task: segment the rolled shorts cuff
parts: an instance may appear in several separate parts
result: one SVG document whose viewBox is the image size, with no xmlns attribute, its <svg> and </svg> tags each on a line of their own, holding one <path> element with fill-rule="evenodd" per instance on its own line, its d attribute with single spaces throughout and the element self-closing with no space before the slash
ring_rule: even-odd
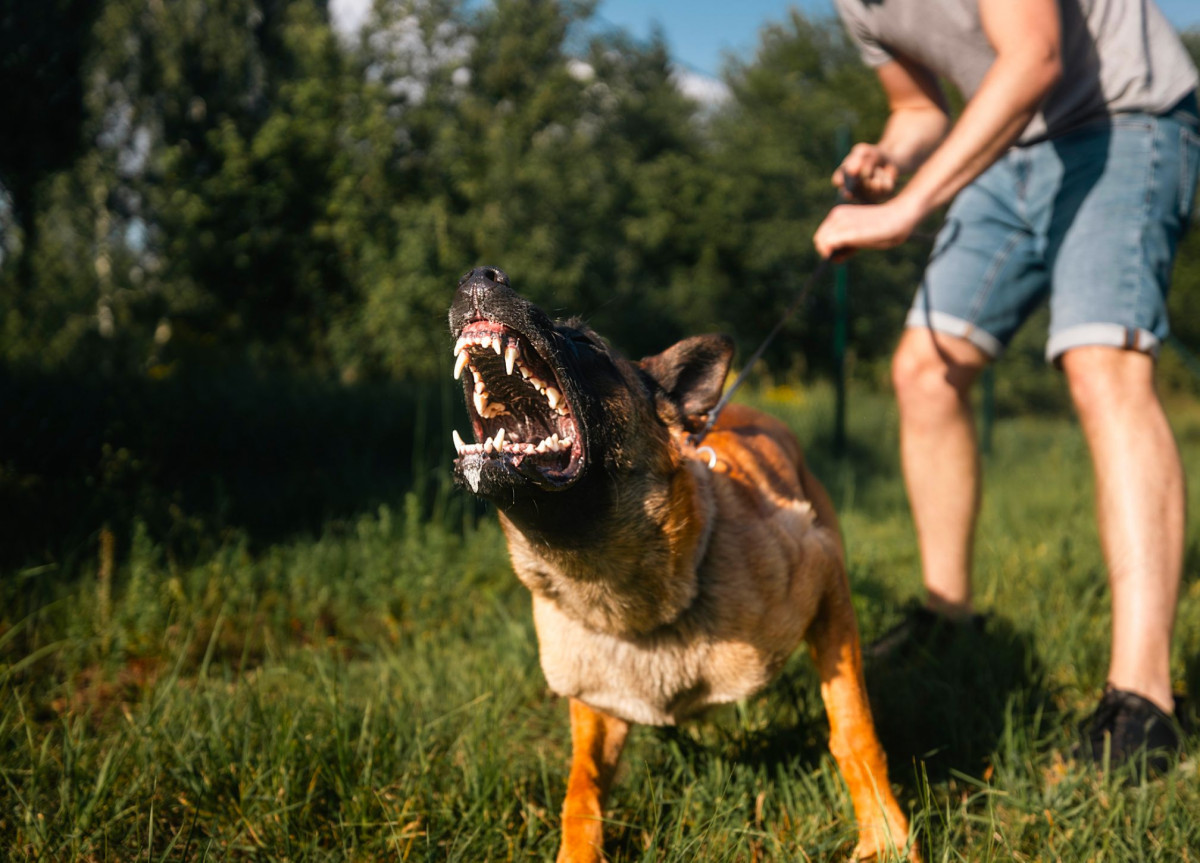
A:
<svg viewBox="0 0 1200 863">
<path fill-rule="evenodd" d="M 907 327 L 927 329 L 964 339 L 970 342 L 982 351 L 991 359 L 997 359 L 1004 350 L 1004 344 L 991 334 L 977 327 L 968 321 L 943 312 L 922 309 L 910 309 L 906 321 Z"/>
<path fill-rule="evenodd" d="M 1139 351 L 1157 358 L 1161 348 L 1161 339 L 1153 333 L 1147 330 L 1110 323 L 1089 323 L 1073 326 L 1051 335 L 1046 346 L 1046 360 L 1051 363 L 1056 363 L 1066 351 L 1077 347 L 1094 346 L 1104 346 Z"/>
</svg>

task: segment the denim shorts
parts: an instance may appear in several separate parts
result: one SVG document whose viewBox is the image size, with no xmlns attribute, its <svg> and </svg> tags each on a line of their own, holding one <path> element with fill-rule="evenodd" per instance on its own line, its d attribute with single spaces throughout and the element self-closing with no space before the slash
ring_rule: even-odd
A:
<svg viewBox="0 0 1200 863">
<path fill-rule="evenodd" d="M 924 327 L 967 339 L 991 357 L 997 357 L 1032 311 L 1048 296 L 1052 318 L 1045 357 L 1053 363 L 1068 349 L 1088 345 L 1122 347 L 1155 354 L 1169 332 L 1165 299 L 1178 242 L 1190 220 L 1200 168 L 1200 124 L 1194 93 L 1166 115 L 1121 114 L 1046 141 L 1012 149 L 958 195 L 947 214 L 907 321 L 909 326 Z"/>
</svg>

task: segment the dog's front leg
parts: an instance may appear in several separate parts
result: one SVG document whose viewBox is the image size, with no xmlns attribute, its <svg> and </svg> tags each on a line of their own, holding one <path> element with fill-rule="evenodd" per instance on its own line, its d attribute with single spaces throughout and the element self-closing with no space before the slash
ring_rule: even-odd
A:
<svg viewBox="0 0 1200 863">
<path fill-rule="evenodd" d="M 558 863 L 596 863 L 603 859 L 602 847 L 603 839 L 602 823 L 604 798 L 613 777 L 629 728 L 628 722 L 592 709 L 580 701 L 570 699 L 570 716 L 573 754 L 562 818 L 563 839 L 557 859 Z"/>
<path fill-rule="evenodd" d="M 821 692 L 830 725 L 830 749 L 848 787 L 859 828 L 859 838 L 855 853 L 857 859 L 882 861 L 905 855 L 908 842 L 908 822 L 893 795 L 888 781 L 886 759 L 875 731 L 862 674 L 860 645 L 845 575 L 835 581 L 806 637 L 819 671 Z M 907 859 L 916 863 L 922 859 L 915 841 L 907 847 Z"/>
</svg>

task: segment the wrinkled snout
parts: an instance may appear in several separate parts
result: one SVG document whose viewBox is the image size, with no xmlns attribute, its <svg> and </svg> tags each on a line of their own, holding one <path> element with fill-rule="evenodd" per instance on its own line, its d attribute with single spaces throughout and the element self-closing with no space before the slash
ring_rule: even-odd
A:
<svg viewBox="0 0 1200 863">
<path fill-rule="evenodd" d="M 515 298 L 507 274 L 498 268 L 489 266 L 481 266 L 473 269 L 464 275 L 459 281 L 457 292 L 450 311 L 450 324 L 452 331 L 459 331 L 464 324 L 489 317 L 489 312 L 506 299 Z"/>
</svg>

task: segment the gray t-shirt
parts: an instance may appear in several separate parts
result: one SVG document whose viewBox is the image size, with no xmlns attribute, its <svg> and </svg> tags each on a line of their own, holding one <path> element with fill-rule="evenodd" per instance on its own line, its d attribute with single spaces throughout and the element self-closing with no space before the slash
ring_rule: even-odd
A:
<svg viewBox="0 0 1200 863">
<path fill-rule="evenodd" d="M 1024 144 L 1055 136 L 1107 115 L 1128 112 L 1165 113 L 1197 86 L 1197 71 L 1177 34 L 1152 0 L 1061 0 L 1063 76 L 1019 139 Z M 839 12 L 867 65 L 878 67 L 900 55 L 951 81 L 968 100 L 975 93 L 996 56 L 983 30 L 977 0 L 835 0 Z"/>
</svg>

